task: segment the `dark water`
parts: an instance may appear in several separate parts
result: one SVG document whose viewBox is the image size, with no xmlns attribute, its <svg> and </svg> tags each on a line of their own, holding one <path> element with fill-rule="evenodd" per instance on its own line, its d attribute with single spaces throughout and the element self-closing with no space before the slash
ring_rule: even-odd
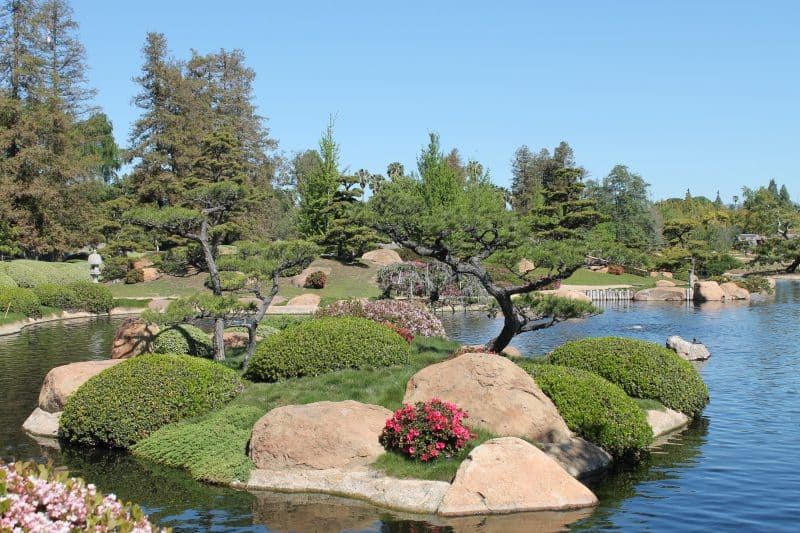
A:
<svg viewBox="0 0 800 533">
<path fill-rule="evenodd" d="M 198 484 L 181 472 L 140 461 L 125 454 L 78 449 L 60 452 L 36 443 L 20 430 L 21 423 L 35 406 L 43 377 L 51 367 L 69 362 L 106 357 L 117 319 L 60 322 L 26 329 L 22 333 L 0 339 L 0 458 L 48 458 L 121 498 L 140 503 L 157 523 L 184 531 L 378 531 L 391 532 L 446 531 L 520 532 L 562 529 L 565 523 L 578 530 L 672 531 L 797 531 L 800 518 L 800 460 L 795 452 L 800 435 L 800 283 L 779 283 L 776 297 L 762 301 L 727 305 L 631 304 L 607 308 L 603 315 L 520 337 L 514 344 L 528 355 L 543 354 L 566 340 L 587 336 L 621 335 L 661 342 L 671 333 L 702 340 L 714 355 L 701 369 L 713 400 L 691 428 L 658 449 L 645 464 L 619 472 L 592 486 L 602 503 L 596 510 L 579 513 L 544 513 L 488 518 L 471 518 L 442 522 L 432 518 L 398 515 L 359 502 L 318 495 L 289 496 L 266 493 L 254 494 Z M 449 335 L 466 343 L 485 342 L 500 324 L 479 315 L 456 314 L 443 316 Z"/>
</svg>

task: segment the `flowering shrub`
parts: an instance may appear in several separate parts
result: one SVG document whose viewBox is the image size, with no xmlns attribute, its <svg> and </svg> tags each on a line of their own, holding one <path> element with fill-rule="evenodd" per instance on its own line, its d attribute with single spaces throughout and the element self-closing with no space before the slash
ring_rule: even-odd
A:
<svg viewBox="0 0 800 533">
<path fill-rule="evenodd" d="M 66 473 L 54 473 L 44 466 L 19 462 L 0 466 L 0 531 L 46 531 L 50 532 L 95 531 L 101 532 L 114 531 L 134 533 L 150 532 L 156 530 L 138 506 L 120 502 L 113 494 L 105 496 L 97 492 L 94 485 L 85 483 L 79 478 L 67 478 Z"/>
<path fill-rule="evenodd" d="M 399 335 L 404 338 L 407 342 L 411 343 L 414 339 L 414 335 L 406 328 L 397 325 L 390 322 L 383 322 L 382 324 L 396 332 Z"/>
<path fill-rule="evenodd" d="M 469 353 L 476 353 L 492 355 L 500 355 L 495 352 L 488 350 L 483 346 L 469 346 L 464 346 L 453 353 L 449 354 L 448 359 L 452 359 L 459 356 Z"/>
<path fill-rule="evenodd" d="M 407 403 L 393 414 L 392 418 L 388 419 L 380 437 L 381 444 L 389 451 L 399 451 L 413 459 L 426 462 L 442 457 L 451 457 L 467 444 L 468 440 L 478 438 L 462 422 L 469 415 L 453 404 L 434 398 L 427 402 L 418 402 L 413 406 Z"/>
<path fill-rule="evenodd" d="M 340 300 L 318 311 L 316 317 L 329 317 L 348 316 L 365 318 L 381 323 L 390 323 L 393 329 L 402 328 L 408 331 L 412 336 L 439 337 L 446 337 L 446 333 L 440 320 L 423 306 L 407 301 L 395 300 L 362 301 L 356 300 Z"/>
<path fill-rule="evenodd" d="M 325 273 L 321 271 L 316 271 L 309 274 L 306 278 L 304 285 L 305 288 L 317 289 L 321 289 L 325 288 L 326 283 L 327 279 Z"/>
</svg>

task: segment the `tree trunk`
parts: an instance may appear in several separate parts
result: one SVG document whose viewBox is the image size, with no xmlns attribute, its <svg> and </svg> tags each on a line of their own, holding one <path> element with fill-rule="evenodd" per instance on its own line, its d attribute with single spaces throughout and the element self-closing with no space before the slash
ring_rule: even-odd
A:
<svg viewBox="0 0 800 533">
<path fill-rule="evenodd" d="M 496 300 L 504 316 L 504 324 L 502 329 L 498 336 L 490 340 L 485 346 L 486 350 L 496 353 L 501 353 L 504 348 L 508 346 L 510 342 L 517 333 L 519 326 L 511 299 L 509 295 L 502 292 L 498 292 L 492 295 Z"/>
<path fill-rule="evenodd" d="M 795 258 L 793 262 L 788 266 L 786 268 L 786 272 L 789 273 L 794 273 L 800 265 L 800 256 L 796 258 Z"/>
<path fill-rule="evenodd" d="M 279 271 L 277 269 L 273 274 L 273 284 L 270 292 L 267 296 L 262 296 L 259 290 L 255 295 L 260 301 L 259 307 L 251 322 L 248 326 L 248 345 L 242 367 L 244 371 L 247 367 L 250 360 L 256 349 L 256 335 L 258 326 L 263 319 L 269 306 L 279 289 L 278 278 Z"/>
<path fill-rule="evenodd" d="M 215 319 L 213 339 L 213 344 L 214 350 L 213 359 L 216 361 L 221 361 L 225 360 L 224 331 L 225 323 L 224 318 L 219 317 Z"/>
<path fill-rule="evenodd" d="M 208 221 L 204 220 L 201 225 L 201 230 L 197 240 L 200 244 L 202 248 L 212 284 L 213 295 L 220 296 L 222 292 L 219 273 L 208 236 Z"/>
</svg>

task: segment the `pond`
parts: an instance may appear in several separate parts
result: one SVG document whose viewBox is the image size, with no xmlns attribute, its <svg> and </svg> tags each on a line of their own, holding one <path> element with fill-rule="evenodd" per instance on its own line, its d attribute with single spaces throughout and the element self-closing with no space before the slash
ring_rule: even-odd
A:
<svg viewBox="0 0 800 533">
<path fill-rule="evenodd" d="M 592 486 L 602 503 L 592 512 L 569 514 L 551 513 L 443 522 L 400 515 L 357 502 L 316 495 L 285 496 L 266 493 L 254 494 L 198 484 L 183 473 L 136 460 L 125 454 L 99 450 L 71 449 L 61 452 L 39 445 L 19 428 L 36 404 L 43 377 L 51 367 L 69 362 L 106 357 L 118 319 L 97 319 L 54 323 L 25 329 L 19 334 L 0 338 L 0 397 L 4 408 L 0 413 L 0 457 L 6 460 L 24 458 L 49 459 L 122 498 L 140 503 L 157 523 L 184 531 L 520 531 L 558 529 L 571 520 L 575 530 L 680 531 L 716 529 L 795 531 L 800 513 L 800 478 L 797 474 L 800 461 L 794 453 L 800 430 L 800 283 L 780 282 L 774 298 L 744 303 L 691 305 L 679 304 L 631 303 L 607 307 L 603 314 L 586 320 L 561 324 L 551 329 L 518 338 L 514 344 L 526 355 L 540 355 L 569 339 L 602 335 L 623 335 L 662 343 L 669 334 L 704 341 L 713 356 L 700 370 L 713 398 L 701 417 L 684 433 L 661 446 L 644 464 L 617 472 Z M 466 343 L 483 342 L 497 331 L 500 323 L 481 315 L 457 313 L 442 315 L 449 335 Z"/>
</svg>

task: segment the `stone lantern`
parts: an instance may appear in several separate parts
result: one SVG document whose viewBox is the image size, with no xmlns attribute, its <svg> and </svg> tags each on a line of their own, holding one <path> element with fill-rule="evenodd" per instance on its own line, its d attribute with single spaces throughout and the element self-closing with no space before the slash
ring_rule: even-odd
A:
<svg viewBox="0 0 800 533">
<path fill-rule="evenodd" d="M 100 275 L 100 268 L 103 263 L 102 259 L 100 255 L 96 250 L 92 250 L 92 251 L 88 257 L 88 261 L 90 268 L 90 275 L 94 283 L 98 283 Z"/>
</svg>

